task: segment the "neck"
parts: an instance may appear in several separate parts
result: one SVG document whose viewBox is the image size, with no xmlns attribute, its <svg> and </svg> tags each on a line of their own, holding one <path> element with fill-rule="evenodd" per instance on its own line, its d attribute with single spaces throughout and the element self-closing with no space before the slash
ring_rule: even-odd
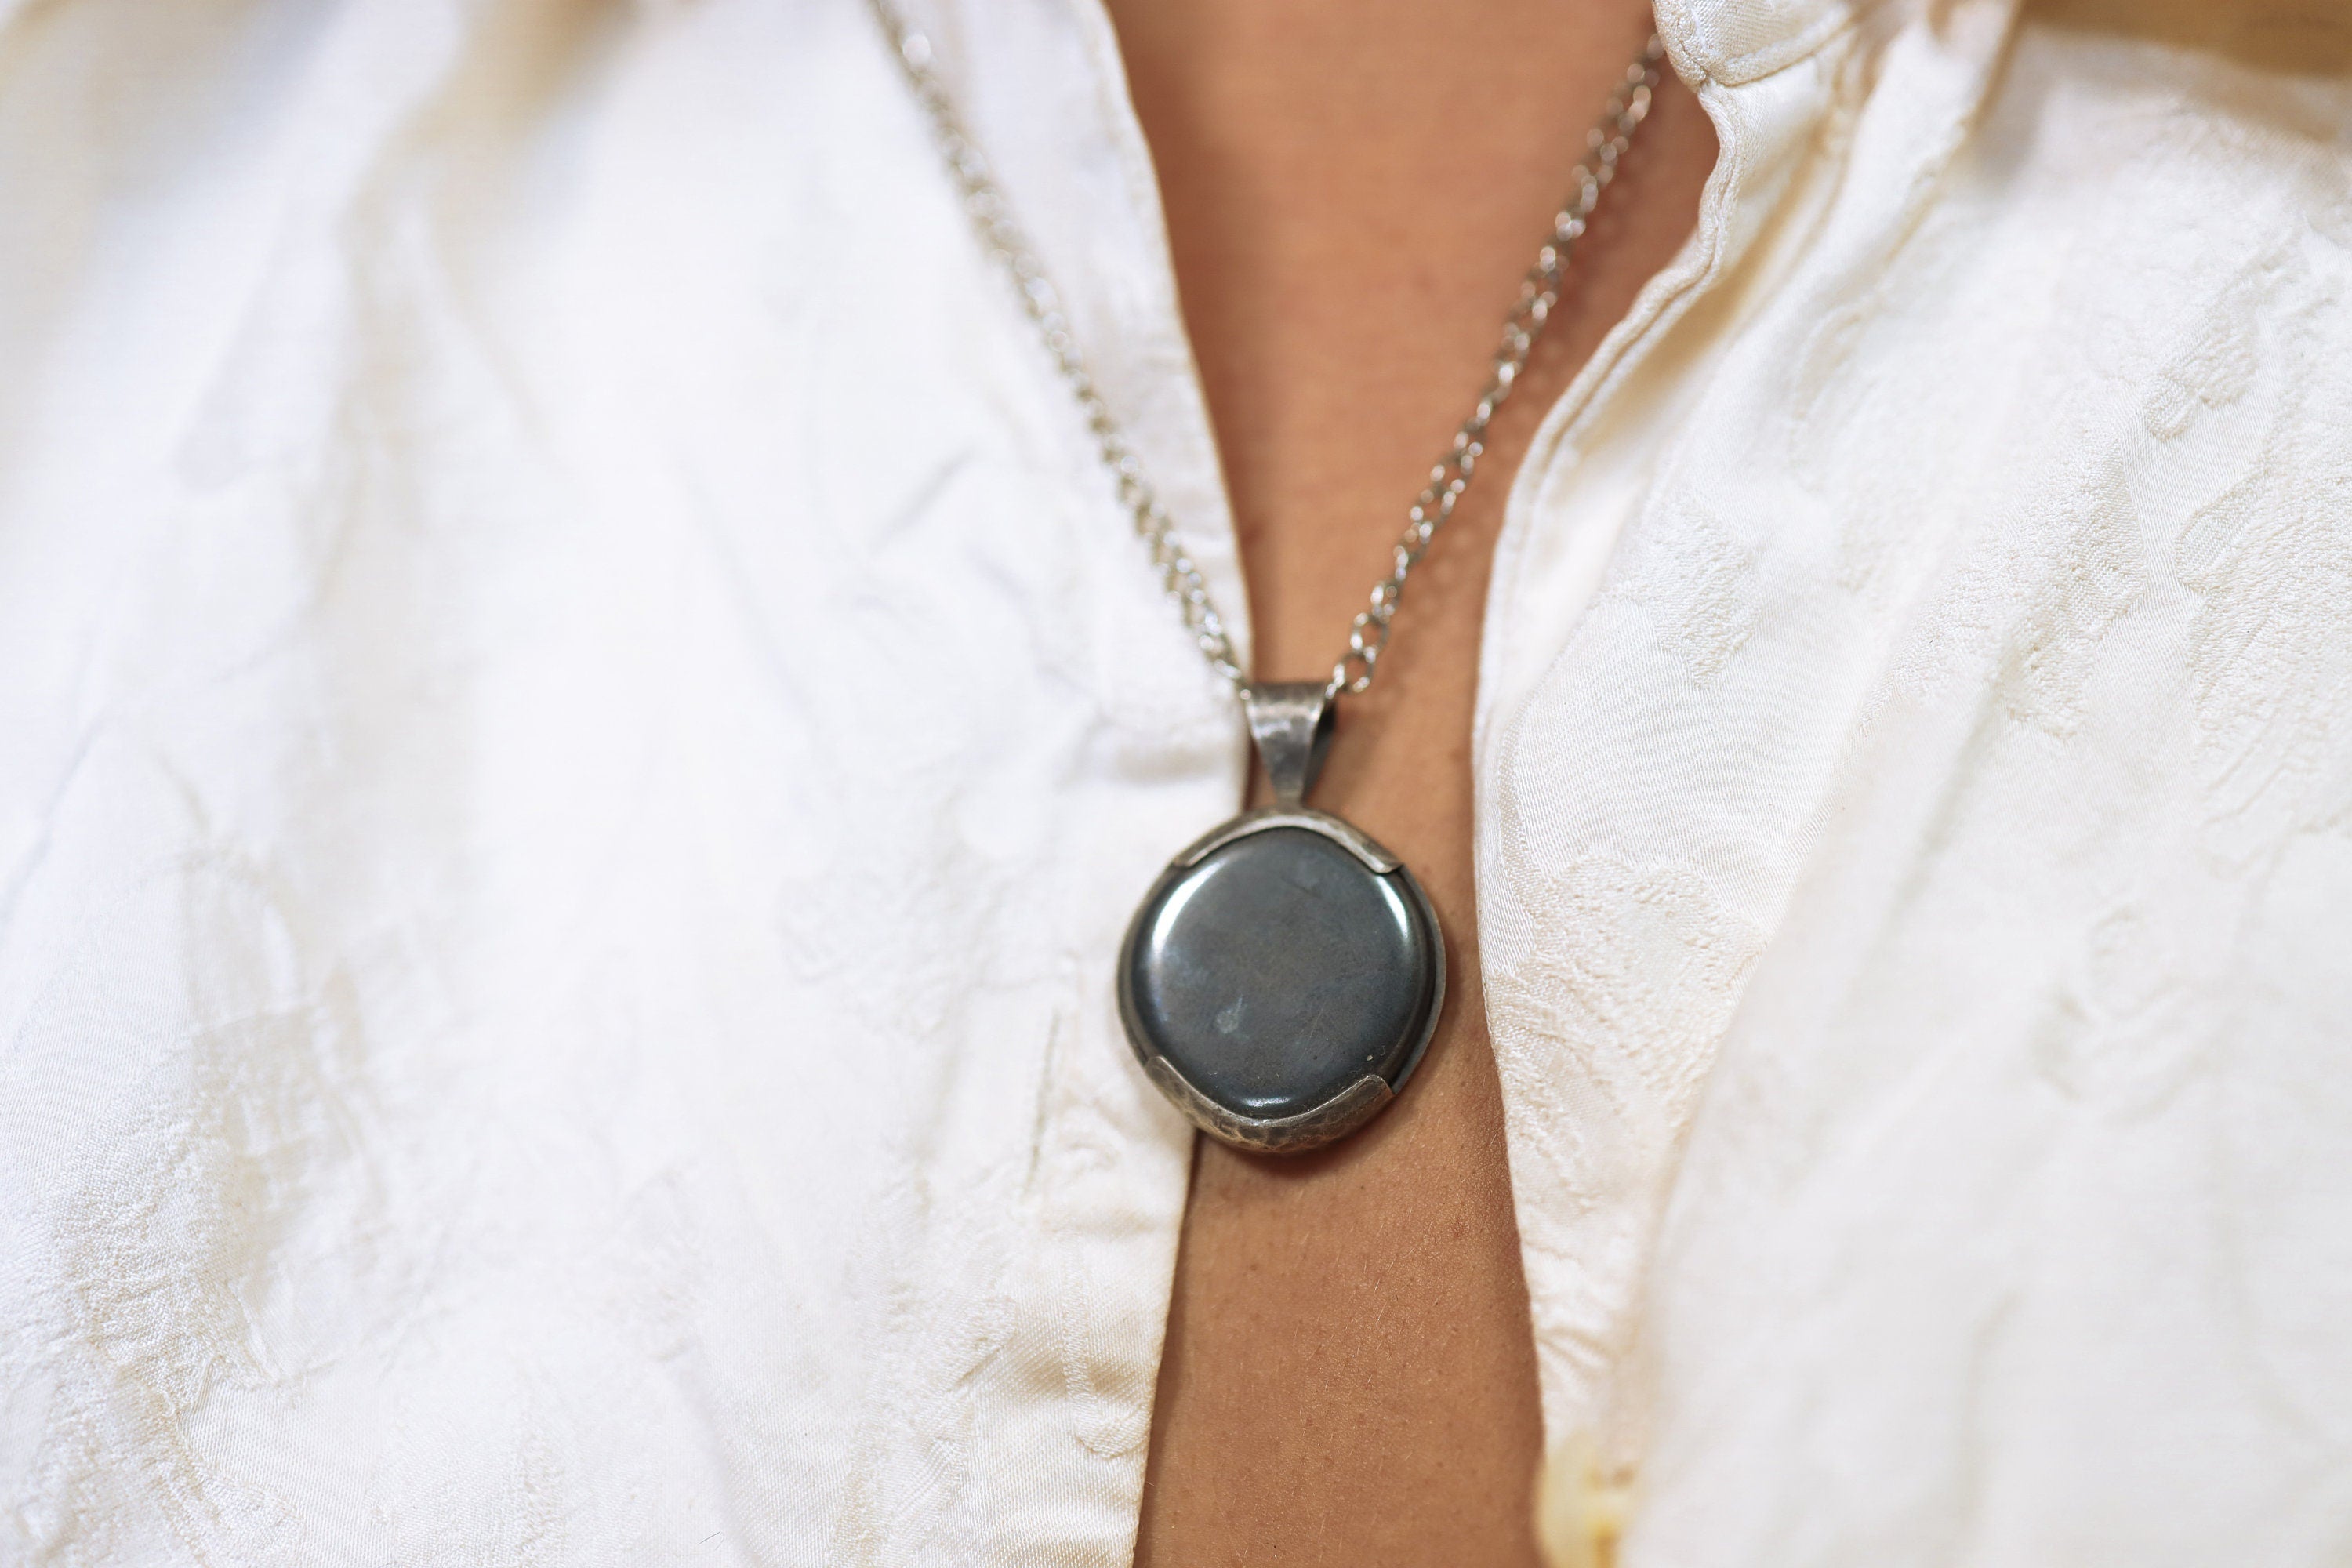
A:
<svg viewBox="0 0 2352 1568">
<path fill-rule="evenodd" d="M 1502 1140 L 1501 1096 L 1481 1010 L 1471 857 L 1471 726 L 1487 566 L 1516 461 L 1542 411 L 1689 230 L 1715 145 L 1698 105 L 1671 79 L 1574 258 L 1560 306 L 1489 440 L 1474 486 L 1408 585 L 1376 686 L 1346 704 L 1316 804 L 1357 824 L 1416 871 L 1444 927 L 1454 985 L 1412 1089 L 1362 1133 L 1328 1151 L 1277 1162 L 1205 1144 L 1195 1167 L 1160 1386 L 1137 1563 L 1142 1566 L 1219 1562 L 1531 1564 L 1531 1486 L 1541 1445 L 1533 1345 Z M 1502 320 L 1583 154 L 1586 132 L 1651 26 L 1640 4 L 1614 0 L 1110 0 L 1136 104 L 1158 172 L 1183 310 L 1224 466 L 1248 588 L 1255 678 L 1324 679 L 1435 459 L 1486 383 Z"/>
</svg>

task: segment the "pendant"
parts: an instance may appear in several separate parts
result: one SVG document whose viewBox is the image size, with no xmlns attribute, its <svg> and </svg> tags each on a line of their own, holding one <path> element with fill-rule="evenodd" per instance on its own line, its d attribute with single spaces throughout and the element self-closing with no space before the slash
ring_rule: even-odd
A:
<svg viewBox="0 0 2352 1568">
<path fill-rule="evenodd" d="M 1383 847 L 1343 819 L 1303 805 L 1330 742 L 1334 710 L 1322 682 L 1255 685 L 1244 699 L 1253 736 L 1274 789 L 1276 805 L 1235 816 L 1177 855 L 1148 892 L 1127 933 L 1117 974 L 1119 1007 L 1131 1046 L 1152 1081 L 1202 1130 L 1239 1149 L 1297 1153 L 1335 1142 L 1365 1124 L 1403 1089 L 1434 1031 L 1444 987 L 1444 946 L 1433 910 L 1411 873 Z"/>
</svg>

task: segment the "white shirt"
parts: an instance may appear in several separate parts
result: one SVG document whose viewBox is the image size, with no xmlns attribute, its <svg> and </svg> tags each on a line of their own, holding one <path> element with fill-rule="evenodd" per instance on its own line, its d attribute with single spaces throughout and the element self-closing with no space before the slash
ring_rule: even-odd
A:
<svg viewBox="0 0 2352 1568">
<path fill-rule="evenodd" d="M 1109 984 L 1124 919 L 1165 857 L 1237 804 L 1243 736 L 1144 566 L 1062 387 L 972 237 L 872 20 L 851 0 L 656 0 L 609 10 L 497 0 L 0 4 L 0 1561 L 36 1563 L 1120 1563 L 1130 1552 L 1191 1135 L 1129 1056 Z M 1660 25 L 1723 145 L 1696 232 L 1549 417 L 1513 489 L 1486 624 L 1475 758 L 1480 942 L 1551 1442 L 1632 1490 L 1627 1568 L 2334 1564 L 2352 1550 L 2352 58 L 2341 13 L 2206 6 L 1668 0 Z M 1071 300 L 1079 335 L 1224 606 L 1245 603 L 1142 143 L 1092 0 L 948 0 L 923 13 L 970 120 Z"/>
</svg>

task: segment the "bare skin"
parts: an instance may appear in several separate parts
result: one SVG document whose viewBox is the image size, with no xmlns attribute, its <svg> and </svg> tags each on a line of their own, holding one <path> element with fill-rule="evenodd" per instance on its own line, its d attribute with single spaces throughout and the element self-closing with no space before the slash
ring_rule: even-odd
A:
<svg viewBox="0 0 2352 1568">
<path fill-rule="evenodd" d="M 1244 1155 L 1204 1142 L 1197 1156 L 1158 1396 L 1137 1562 L 1158 1568 L 1235 1564 L 1532 1565 L 1531 1497 L 1541 1444 L 1533 1346 L 1506 1162 L 1499 1088 L 1479 995 L 1471 858 L 1470 731 L 1485 584 L 1511 473 L 1539 416 L 1690 230 L 1716 142 L 1697 103 L 1673 78 L 1575 263 L 1570 287 L 1457 518 L 1412 581 L 1378 687 L 1343 706 L 1340 735 L 1315 802 L 1360 824 L 1414 867 L 1447 929 L 1453 984 L 1435 1042 L 1407 1095 L 1362 1134 L 1327 1152 L 1286 1161 Z M 1132 90 L 1160 178 L 1181 296 L 1235 508 L 1261 674 L 1303 679 L 1326 673 L 1427 468 L 1481 386 L 1501 317 L 1562 194 L 1589 124 L 1648 26 L 1639 0 L 1111 0 Z"/>
</svg>

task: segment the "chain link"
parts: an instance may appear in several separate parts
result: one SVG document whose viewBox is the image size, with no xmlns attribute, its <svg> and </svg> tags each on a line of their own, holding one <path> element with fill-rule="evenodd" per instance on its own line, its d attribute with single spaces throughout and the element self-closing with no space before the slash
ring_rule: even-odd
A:
<svg viewBox="0 0 2352 1568">
<path fill-rule="evenodd" d="M 1439 531 L 1450 521 L 1475 473 L 1491 421 L 1509 397 L 1559 300 L 1563 278 L 1573 250 L 1650 108 L 1658 81 L 1664 45 L 1654 32 L 1624 74 L 1598 122 L 1587 134 L 1587 155 L 1570 174 L 1571 189 L 1520 286 L 1518 297 L 1505 320 L 1489 381 L 1408 511 L 1408 524 L 1393 547 L 1391 572 L 1371 589 L 1368 605 L 1350 623 L 1347 649 L 1334 668 L 1329 694 L 1364 692 L 1373 679 L 1406 583 Z"/>
<path fill-rule="evenodd" d="M 1182 548 L 1175 525 L 1087 367 L 1057 290 L 933 68 L 930 41 L 900 16 L 890 0 L 868 0 L 926 116 L 982 246 L 1009 274 L 1020 302 L 1072 394 L 1155 571 L 1212 669 L 1241 696 L 1250 685 L 1200 570 Z M 1407 581 L 1475 478 L 1489 426 L 1513 391 L 1554 309 L 1573 249 L 1650 110 L 1664 51 L 1654 33 L 1625 71 L 1586 142 L 1586 154 L 1570 174 L 1570 187 L 1505 321 L 1489 380 L 1408 512 L 1407 525 L 1393 548 L 1391 571 L 1371 589 L 1367 608 L 1355 616 L 1326 694 L 1363 693 L 1373 679 Z"/>
</svg>

